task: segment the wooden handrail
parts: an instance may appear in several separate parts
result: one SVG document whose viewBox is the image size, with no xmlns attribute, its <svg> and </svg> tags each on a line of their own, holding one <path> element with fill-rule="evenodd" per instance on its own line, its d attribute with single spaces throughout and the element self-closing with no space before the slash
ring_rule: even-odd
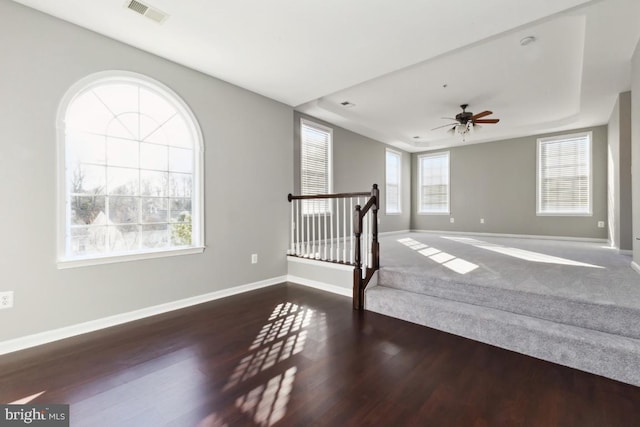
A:
<svg viewBox="0 0 640 427">
<path fill-rule="evenodd" d="M 372 194 L 369 192 L 356 192 L 354 193 L 343 193 L 327 194 L 305 195 L 300 195 L 296 196 L 289 193 L 288 196 L 288 201 L 297 200 L 322 199 L 331 199 L 344 198 L 364 196 L 369 196 Z"/>
</svg>

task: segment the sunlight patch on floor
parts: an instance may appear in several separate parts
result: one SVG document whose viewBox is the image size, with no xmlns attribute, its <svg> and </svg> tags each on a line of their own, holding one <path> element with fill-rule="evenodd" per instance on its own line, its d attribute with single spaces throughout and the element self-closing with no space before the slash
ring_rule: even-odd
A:
<svg viewBox="0 0 640 427">
<path fill-rule="evenodd" d="M 396 240 L 411 249 L 415 250 L 422 255 L 443 266 L 450 269 L 455 272 L 461 274 L 466 274 L 478 268 L 478 265 L 457 257 L 456 256 L 445 252 L 417 241 L 411 238 L 404 238 Z"/>
<path fill-rule="evenodd" d="M 442 238 L 457 242 L 471 245 L 475 247 L 532 262 L 545 263 L 550 263 L 562 265 L 576 266 L 594 268 L 604 268 L 604 267 L 563 258 L 545 254 L 491 243 L 471 238 L 445 236 L 441 236 Z"/>
</svg>

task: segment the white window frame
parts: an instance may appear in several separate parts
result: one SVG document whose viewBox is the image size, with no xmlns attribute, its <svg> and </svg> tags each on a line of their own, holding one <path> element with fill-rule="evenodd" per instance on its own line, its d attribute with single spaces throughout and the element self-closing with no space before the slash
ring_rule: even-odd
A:
<svg viewBox="0 0 640 427">
<path fill-rule="evenodd" d="M 593 216 L 593 144 L 592 131 L 569 134 L 559 135 L 537 139 L 536 164 L 536 216 L 572 216 L 576 217 L 585 216 Z M 586 137 L 589 145 L 588 152 L 589 171 L 588 212 L 541 211 L 541 194 L 542 188 L 541 181 L 542 177 L 541 168 L 541 148 L 543 144 L 581 137 Z"/>
<path fill-rule="evenodd" d="M 205 250 L 204 209 L 204 148 L 202 132 L 195 116 L 183 99 L 167 86 L 147 76 L 133 72 L 118 70 L 110 70 L 92 74 L 81 79 L 72 85 L 63 96 L 58 107 L 56 123 L 57 133 L 57 213 L 56 217 L 57 231 L 57 267 L 61 269 L 165 257 L 201 253 Z M 67 209 L 66 144 L 65 119 L 68 109 L 77 96 L 89 89 L 109 82 L 125 82 L 144 85 L 167 96 L 187 121 L 194 140 L 194 160 L 192 202 L 192 245 L 185 247 L 153 248 L 117 254 L 93 254 L 89 256 L 67 256 L 69 222 L 70 214 Z"/>
<path fill-rule="evenodd" d="M 333 191 L 333 129 L 305 118 L 300 118 L 300 195 L 306 195 L 303 188 L 303 176 L 302 165 L 303 161 L 302 157 L 303 153 L 302 127 L 305 126 L 317 129 L 317 130 L 328 133 L 327 162 L 327 194 L 331 194 Z M 305 200 L 302 204 L 303 208 L 302 209 L 303 215 L 307 215 L 324 214 L 324 213 L 331 214 L 332 212 L 332 204 L 329 199 L 326 203 L 326 209 L 319 209 L 314 212 L 309 212 L 305 211 Z M 314 203 L 314 201 L 310 201 L 309 202 Z"/>
<path fill-rule="evenodd" d="M 402 153 L 396 150 L 395 150 L 386 147 L 385 152 L 385 213 L 388 215 L 402 215 Z M 389 178 L 389 173 L 387 159 L 389 154 L 397 156 L 398 162 L 397 174 L 398 192 L 398 196 L 397 198 L 398 202 L 397 209 L 389 210 L 388 186 Z"/>
<path fill-rule="evenodd" d="M 418 203 L 417 210 L 417 214 L 422 215 L 450 215 L 451 211 L 451 159 L 449 151 L 440 151 L 442 152 L 437 152 L 418 155 L 417 158 L 418 181 L 417 196 Z M 446 211 L 422 211 L 422 159 L 430 157 L 441 157 L 446 154 L 448 165 L 447 188 L 447 207 Z"/>
</svg>

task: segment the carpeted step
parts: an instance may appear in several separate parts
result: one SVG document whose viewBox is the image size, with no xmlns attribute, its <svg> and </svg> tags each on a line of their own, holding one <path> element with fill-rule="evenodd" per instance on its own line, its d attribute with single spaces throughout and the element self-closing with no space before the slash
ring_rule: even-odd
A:
<svg viewBox="0 0 640 427">
<path fill-rule="evenodd" d="M 600 375 L 635 385 L 640 387 L 640 340 L 523 315 L 492 308 L 420 294 L 378 285 L 366 290 L 366 309 L 375 312 L 437 329 L 549 361 Z"/>
<path fill-rule="evenodd" d="M 571 298 L 556 295 L 551 296 L 518 289 L 511 289 L 503 287 L 493 287 L 432 275 L 407 273 L 403 268 L 381 268 L 378 275 L 378 284 L 385 287 L 414 293 L 503 310 L 509 312 L 607 333 L 640 339 L 640 310 L 605 301 L 592 302 L 575 297 Z"/>
</svg>

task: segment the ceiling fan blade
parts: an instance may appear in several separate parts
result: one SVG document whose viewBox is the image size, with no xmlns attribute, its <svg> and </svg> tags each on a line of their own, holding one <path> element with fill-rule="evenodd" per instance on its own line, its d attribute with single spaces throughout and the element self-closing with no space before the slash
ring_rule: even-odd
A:
<svg viewBox="0 0 640 427">
<path fill-rule="evenodd" d="M 486 111 L 481 112 L 472 116 L 471 119 L 474 120 L 487 116 L 493 114 L 493 112 L 491 111 L 486 110 Z"/>
<path fill-rule="evenodd" d="M 457 123 L 451 123 L 453 124 L 448 124 L 436 127 L 436 128 L 431 129 L 431 130 L 435 130 L 446 127 L 451 126 L 455 126 L 459 124 Z"/>
<path fill-rule="evenodd" d="M 473 120 L 474 124 L 493 124 L 498 123 L 500 119 L 482 119 L 478 120 Z"/>
</svg>

